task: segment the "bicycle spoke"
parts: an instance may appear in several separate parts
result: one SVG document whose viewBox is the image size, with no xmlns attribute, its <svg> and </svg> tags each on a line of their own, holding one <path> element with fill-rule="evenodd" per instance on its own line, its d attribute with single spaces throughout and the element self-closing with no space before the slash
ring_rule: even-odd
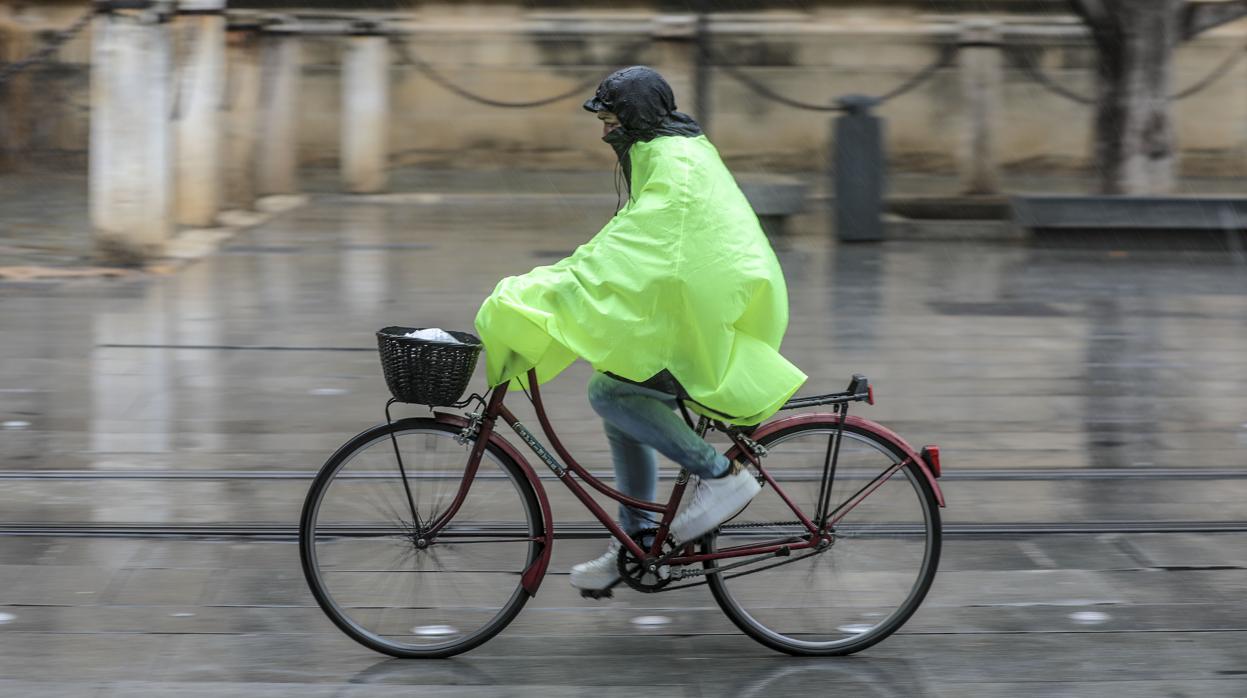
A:
<svg viewBox="0 0 1247 698">
<path fill-rule="evenodd" d="M 766 470 L 792 476 L 777 482 L 789 499 L 804 511 L 815 512 L 822 506 L 823 520 L 832 524 L 826 549 L 803 555 L 794 550 L 791 558 L 710 577 L 708 581 L 722 607 L 743 630 L 766 644 L 792 653 L 833 654 L 855 651 L 884 637 L 913 612 L 934 572 L 932 547 L 938 545 L 937 530 L 932 526 L 934 505 L 909 467 L 885 446 L 848 427 L 837 439 L 837 417 L 829 417 L 827 424 L 805 425 L 766 439 Z M 809 540 L 808 534 L 776 492 L 765 489 L 736 520 L 718 530 L 706 551 L 725 551 L 779 538 L 777 530 Z M 725 566 L 737 561 L 731 557 L 711 564 Z"/>
<path fill-rule="evenodd" d="M 308 501 L 314 503 L 314 528 L 301 534 L 304 553 L 314 572 L 309 578 L 322 606 L 353 637 L 368 646 L 400 656 L 443 656 L 493 633 L 510 619 L 527 598 L 518 583 L 537 551 L 539 511 L 520 471 L 488 450 L 479 467 L 487 477 L 471 485 L 466 497 L 435 536 L 424 533 L 432 522 L 443 520 L 458 495 L 470 447 L 454 440 L 459 430 L 435 425 L 422 429 L 400 429 L 363 443 L 332 466 L 333 477 Z M 410 509 L 419 512 L 419 528 Z M 397 466 L 396 449 L 404 468 Z M 429 424 L 433 420 L 406 420 Z"/>
</svg>

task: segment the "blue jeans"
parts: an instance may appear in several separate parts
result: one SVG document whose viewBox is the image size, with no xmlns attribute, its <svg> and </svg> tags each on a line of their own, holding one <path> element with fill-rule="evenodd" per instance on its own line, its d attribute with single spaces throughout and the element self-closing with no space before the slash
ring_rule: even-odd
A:
<svg viewBox="0 0 1247 698">
<path fill-rule="evenodd" d="M 615 379 L 597 371 L 588 382 L 588 399 L 594 410 L 602 417 L 609 442 L 616 475 L 616 488 L 628 496 L 645 501 L 655 501 L 657 478 L 656 451 L 678 464 L 691 474 L 706 478 L 718 477 L 726 472 L 730 465 L 727 459 L 689 427 L 682 417 L 674 412 L 678 405 L 675 396 Z M 624 531 L 632 534 L 656 524 L 652 513 L 620 505 L 619 522 Z"/>
</svg>

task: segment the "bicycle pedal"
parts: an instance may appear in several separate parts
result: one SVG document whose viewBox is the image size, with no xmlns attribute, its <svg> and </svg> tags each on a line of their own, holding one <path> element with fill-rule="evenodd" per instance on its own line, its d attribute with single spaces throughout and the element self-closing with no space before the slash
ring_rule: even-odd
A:
<svg viewBox="0 0 1247 698">
<path fill-rule="evenodd" d="M 597 600 L 608 598 L 613 598 L 613 589 L 609 588 L 596 590 L 592 589 L 580 589 L 581 597 Z"/>
</svg>

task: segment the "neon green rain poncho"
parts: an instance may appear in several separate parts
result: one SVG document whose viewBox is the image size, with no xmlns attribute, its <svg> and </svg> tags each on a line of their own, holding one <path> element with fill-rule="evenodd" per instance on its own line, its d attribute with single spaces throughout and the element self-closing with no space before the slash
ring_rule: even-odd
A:
<svg viewBox="0 0 1247 698">
<path fill-rule="evenodd" d="M 631 144 L 628 152 L 631 186 L 629 201 L 600 232 L 563 261 L 502 280 L 480 309 L 474 324 L 486 348 L 487 380 L 492 387 L 510 379 L 524 386 L 528 369 L 535 367 L 540 384 L 549 381 L 580 356 L 600 371 L 640 383 L 667 369 L 695 402 L 689 407 L 709 416 L 742 425 L 756 424 L 773 414 L 804 383 L 806 376 L 778 352 L 788 321 L 787 291 L 780 266 L 750 206 L 707 137 L 663 136 Z"/>
</svg>

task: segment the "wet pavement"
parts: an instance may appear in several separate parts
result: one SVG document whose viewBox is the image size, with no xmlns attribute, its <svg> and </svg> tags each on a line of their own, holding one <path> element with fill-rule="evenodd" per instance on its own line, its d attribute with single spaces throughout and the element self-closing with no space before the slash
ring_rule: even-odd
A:
<svg viewBox="0 0 1247 698">
<path fill-rule="evenodd" d="M 783 352 L 812 377 L 802 394 L 840 390 L 854 371 L 871 376 L 879 402 L 858 412 L 890 426 L 914 443 L 943 446 L 946 538 L 940 572 L 924 605 L 897 635 L 851 659 L 801 660 L 775 654 L 737 632 L 702 588 L 653 596 L 620 591 L 610 602 L 583 601 L 566 586 L 569 566 L 599 553 L 600 540 L 560 540 L 543 589 L 504 634 L 456 660 L 390 661 L 347 640 L 314 606 L 289 537 L 312 474 L 338 444 L 381 418 L 386 394 L 371 333 L 393 323 L 469 329 L 477 306 L 498 279 L 565 256 L 605 221 L 614 203 L 592 186 L 551 177 L 481 194 L 462 181 L 409 196 L 356 199 L 328 194 L 231 239 L 218 253 L 169 277 L 0 283 L 0 533 L 0 548 L 0 695 L 45 696 L 398 696 L 623 695 L 766 696 L 830 690 L 864 696 L 1247 696 L 1247 308 L 1247 270 L 1231 256 L 1196 244 L 1070 249 L 1021 243 L 892 242 L 876 246 L 836 246 L 818 215 L 803 216 L 777 246 L 791 290 L 791 323 Z M 579 363 L 545 388 L 551 414 L 569 448 L 594 470 L 610 469 L 605 439 L 583 393 L 589 368 Z M 583 523 L 588 517 L 555 482 L 547 482 L 558 522 Z M 515 399 L 511 407 L 530 423 L 533 410 Z"/>
</svg>

